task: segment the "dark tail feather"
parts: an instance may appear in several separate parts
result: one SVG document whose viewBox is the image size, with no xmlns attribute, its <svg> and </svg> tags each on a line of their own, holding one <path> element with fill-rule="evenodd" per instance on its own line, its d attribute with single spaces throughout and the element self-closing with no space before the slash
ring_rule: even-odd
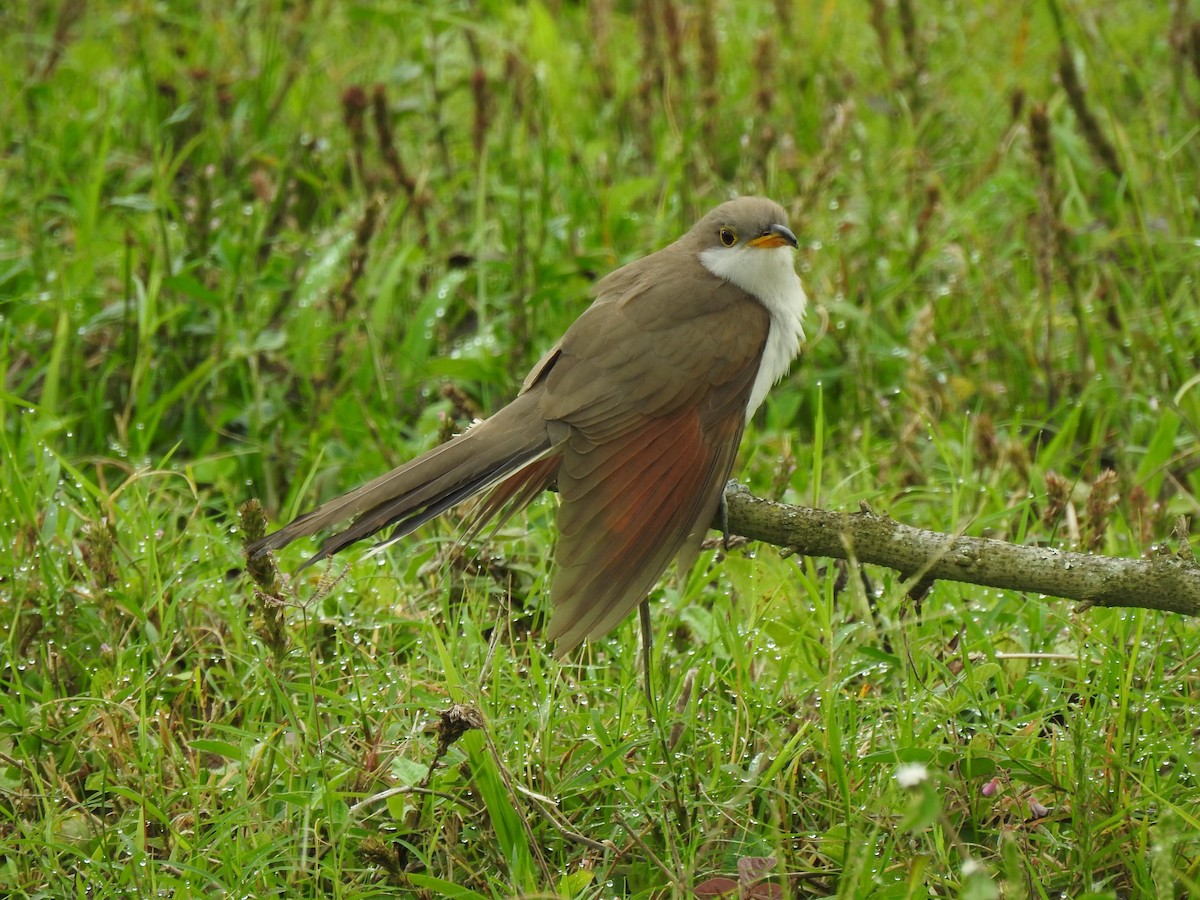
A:
<svg viewBox="0 0 1200 900">
<path fill-rule="evenodd" d="M 392 525 L 397 526 L 389 540 L 397 539 L 454 506 L 546 456 L 552 447 L 545 423 L 536 411 L 537 392 L 523 394 L 495 415 L 448 442 L 370 482 L 303 515 L 285 527 L 248 546 L 247 553 L 253 558 L 355 516 L 351 527 L 326 539 L 318 552 L 303 565 L 308 566 Z"/>
<path fill-rule="evenodd" d="M 534 499 L 555 482 L 561 460 L 560 455 L 552 455 L 534 461 L 496 485 L 469 515 L 464 525 L 459 541 L 460 545 L 468 544 L 478 536 L 489 521 L 493 522 L 492 534 L 502 527 L 511 515 L 527 506 Z"/>
<path fill-rule="evenodd" d="M 383 544 L 389 544 L 405 536 L 420 526 L 506 477 L 519 477 L 518 470 L 536 461 L 542 451 L 531 456 L 525 455 L 507 460 L 437 498 L 423 507 L 417 508 L 407 495 L 368 510 L 350 528 L 332 535 L 323 542 L 318 552 L 302 564 L 301 569 L 337 553 L 353 543 L 376 534 L 389 526 L 395 526 Z"/>
</svg>

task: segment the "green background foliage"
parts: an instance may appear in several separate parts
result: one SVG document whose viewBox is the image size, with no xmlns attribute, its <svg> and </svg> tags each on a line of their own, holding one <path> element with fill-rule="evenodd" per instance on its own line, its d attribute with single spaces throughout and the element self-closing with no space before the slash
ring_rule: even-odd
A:
<svg viewBox="0 0 1200 900">
<path fill-rule="evenodd" d="M 736 472 L 760 495 L 847 510 L 863 501 L 915 526 L 1134 556 L 1167 539 L 1176 515 L 1198 513 L 1200 410 L 1200 14 L 1192 3 L 1048 2 L 442 2 L 271 0 L 262 3 L 25 1 L 0 7 L 0 610 L 6 627 L 0 697 L 0 887 L 7 896 L 697 896 L 720 875 L 764 896 L 1173 897 L 1197 892 L 1198 637 L 1191 622 L 1160 614 L 1098 609 L 1076 616 L 1063 602 L 942 583 L 916 608 L 895 574 L 782 556 L 767 546 L 705 555 L 695 572 L 654 592 L 658 719 L 641 694 L 634 622 L 557 664 L 541 640 L 554 499 L 541 499 L 463 561 L 452 558 L 454 522 L 433 524 L 385 555 L 302 575 L 276 604 L 246 579 L 236 507 L 256 495 L 278 522 L 431 446 L 512 396 L 526 370 L 583 308 L 594 278 L 673 239 L 714 203 L 738 193 L 767 193 L 789 207 L 811 308 L 805 355 L 751 423 Z M 457 703 L 484 726 L 438 749 L 438 716 Z M 893 777 L 900 765 L 925 766 L 925 784 L 906 789 Z M 763 882 L 753 856 L 776 860 Z"/>
</svg>

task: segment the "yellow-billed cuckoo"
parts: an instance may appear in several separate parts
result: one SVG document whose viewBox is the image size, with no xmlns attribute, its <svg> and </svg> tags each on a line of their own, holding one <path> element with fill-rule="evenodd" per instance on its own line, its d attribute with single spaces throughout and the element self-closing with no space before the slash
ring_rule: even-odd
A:
<svg viewBox="0 0 1200 900">
<path fill-rule="evenodd" d="M 796 240 L 778 203 L 748 196 L 721 204 L 672 245 L 610 273 L 595 286 L 595 300 L 530 372 L 518 396 L 500 411 L 444 444 L 299 518 L 247 548 L 254 557 L 352 517 L 350 527 L 327 538 L 306 566 L 393 525 L 388 544 L 473 495 L 492 489 L 473 514 L 470 534 L 503 509 L 518 509 L 556 482 L 559 496 L 555 568 L 550 593 L 554 609 L 547 633 L 560 657 L 585 639 L 605 635 L 643 599 L 675 556 L 686 573 L 718 508 L 745 424 L 799 351 L 806 298 L 793 264 Z"/>
</svg>

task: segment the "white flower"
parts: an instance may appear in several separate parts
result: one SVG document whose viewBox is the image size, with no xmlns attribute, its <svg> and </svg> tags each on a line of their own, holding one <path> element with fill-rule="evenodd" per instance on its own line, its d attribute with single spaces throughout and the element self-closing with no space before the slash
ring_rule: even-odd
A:
<svg viewBox="0 0 1200 900">
<path fill-rule="evenodd" d="M 901 787 L 911 789 L 919 786 L 929 779 L 929 771 L 923 763 L 906 763 L 898 766 L 894 776 Z"/>
</svg>

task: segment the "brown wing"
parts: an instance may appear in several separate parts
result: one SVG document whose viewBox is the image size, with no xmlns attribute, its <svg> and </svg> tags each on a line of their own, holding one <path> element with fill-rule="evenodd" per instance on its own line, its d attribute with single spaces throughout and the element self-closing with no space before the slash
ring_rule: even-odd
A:
<svg viewBox="0 0 1200 900">
<path fill-rule="evenodd" d="M 546 391 L 540 407 L 547 420 L 565 423 L 570 429 L 557 474 L 560 499 L 556 569 L 551 591 L 555 609 L 548 631 L 560 656 L 585 639 L 605 634 L 643 598 L 678 552 L 693 549 L 711 521 L 733 462 L 744 425 L 745 409 L 769 328 L 768 312 L 747 294 L 707 276 L 655 282 L 633 275 L 606 294 L 583 315 L 588 327 L 567 332 L 549 369 L 538 379 Z"/>
</svg>

